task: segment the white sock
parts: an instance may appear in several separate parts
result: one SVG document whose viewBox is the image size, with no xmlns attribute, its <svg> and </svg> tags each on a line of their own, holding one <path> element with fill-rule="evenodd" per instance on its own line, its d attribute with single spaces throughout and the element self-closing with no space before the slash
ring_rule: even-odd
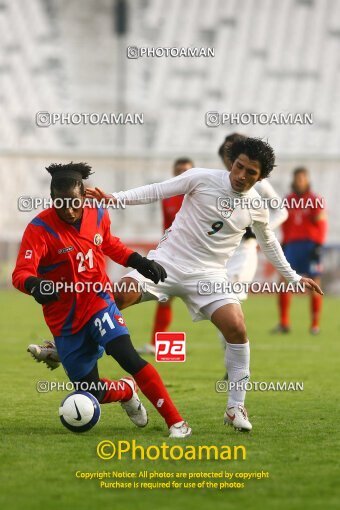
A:
<svg viewBox="0 0 340 510">
<path fill-rule="evenodd" d="M 246 343 L 238 344 L 226 343 L 225 360 L 225 364 L 228 374 L 228 383 L 236 383 L 241 381 L 246 382 L 249 380 L 250 372 L 249 373 L 250 355 L 250 350 L 249 341 Z M 246 390 L 242 388 L 242 382 L 234 387 L 229 388 L 228 402 L 227 407 L 231 407 L 238 406 L 239 404 L 243 405 L 245 400 Z"/>
</svg>

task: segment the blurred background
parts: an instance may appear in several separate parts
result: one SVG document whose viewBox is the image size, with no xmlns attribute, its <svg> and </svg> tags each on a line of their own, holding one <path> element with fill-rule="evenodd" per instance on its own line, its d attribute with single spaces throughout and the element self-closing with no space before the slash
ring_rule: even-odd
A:
<svg viewBox="0 0 340 510">
<path fill-rule="evenodd" d="M 9 0 L 0 0 L 0 148 L 1 202 L 0 237 L 1 287 L 10 286 L 10 277 L 23 231 L 27 224 L 39 211 L 18 211 L 18 196 L 49 196 L 49 176 L 43 168 L 52 162 L 87 161 L 95 171 L 90 182 L 110 191 L 116 191 L 166 179 L 171 176 L 173 160 L 183 156 L 193 158 L 196 167 L 223 168 L 216 151 L 226 135 L 235 131 L 246 135 L 266 138 L 276 151 L 278 165 L 269 181 L 283 197 L 290 191 L 291 173 L 296 166 L 305 165 L 310 171 L 313 191 L 325 197 L 329 220 L 329 229 L 325 251 L 323 283 L 328 293 L 340 293 L 340 221 L 338 191 L 340 186 L 340 0 L 165 0 Z M 110 212 L 113 232 L 128 244 L 144 251 L 155 245 L 163 233 L 160 203 Z M 210 111 L 241 113 L 313 113 L 312 125 L 238 124 L 207 127 L 204 114 Z M 41 111 L 50 113 L 120 113 L 143 114 L 143 124 L 110 125 L 62 124 L 37 126 L 36 115 Z M 178 47 L 214 48 L 214 57 L 155 57 L 127 58 L 128 46 L 141 48 Z M 261 258 L 257 277 L 274 277 Z M 111 266 L 111 277 L 118 278 L 120 269 Z"/>
</svg>

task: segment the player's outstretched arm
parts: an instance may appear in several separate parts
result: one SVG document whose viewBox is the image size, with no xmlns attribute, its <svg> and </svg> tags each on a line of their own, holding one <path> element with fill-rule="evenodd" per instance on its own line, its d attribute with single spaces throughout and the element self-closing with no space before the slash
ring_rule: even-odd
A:
<svg viewBox="0 0 340 510">
<path fill-rule="evenodd" d="M 200 184 L 204 183 L 210 171 L 206 169 L 199 169 L 195 168 L 187 171 L 180 175 L 159 183 L 151 184 L 112 194 L 108 194 L 97 188 L 86 188 L 86 197 L 98 200 L 103 200 L 108 204 L 112 201 L 112 197 L 118 201 L 127 205 L 148 204 L 164 198 L 187 194 L 194 190 Z"/>
</svg>

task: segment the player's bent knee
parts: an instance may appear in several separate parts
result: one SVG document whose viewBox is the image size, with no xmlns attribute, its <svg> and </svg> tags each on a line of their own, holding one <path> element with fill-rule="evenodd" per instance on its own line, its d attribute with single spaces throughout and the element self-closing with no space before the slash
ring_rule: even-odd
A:
<svg viewBox="0 0 340 510">
<path fill-rule="evenodd" d="M 116 338 L 107 343 L 105 349 L 107 354 L 112 356 L 119 364 L 124 370 L 133 375 L 139 372 L 147 363 L 137 352 L 134 347 L 132 343 L 129 335 L 123 335 Z"/>
<path fill-rule="evenodd" d="M 246 343 L 247 341 L 247 333 L 244 321 L 242 320 L 236 320 L 234 321 L 228 325 L 227 337 L 227 341 L 230 343 Z"/>
</svg>

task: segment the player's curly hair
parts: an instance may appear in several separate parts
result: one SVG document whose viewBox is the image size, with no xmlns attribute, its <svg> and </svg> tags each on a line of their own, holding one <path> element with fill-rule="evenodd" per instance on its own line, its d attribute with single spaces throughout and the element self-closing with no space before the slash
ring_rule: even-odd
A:
<svg viewBox="0 0 340 510">
<path fill-rule="evenodd" d="M 226 155 L 233 163 L 240 154 L 245 154 L 251 160 L 257 161 L 260 163 L 261 173 L 261 178 L 267 178 L 275 166 L 275 154 L 273 148 L 266 142 L 259 138 L 254 138 L 248 137 L 243 139 L 237 140 L 231 145 L 225 149 Z"/>
<path fill-rule="evenodd" d="M 225 153 L 226 146 L 235 142 L 236 141 L 241 140 L 246 138 L 245 136 L 240 134 L 236 132 L 235 132 L 226 136 L 223 142 L 219 148 L 218 150 L 218 154 L 222 160 L 223 160 Z"/>
<path fill-rule="evenodd" d="M 87 179 L 93 173 L 91 166 L 84 162 L 76 163 L 71 162 L 67 164 L 60 164 L 54 163 L 45 168 L 52 178 L 51 183 L 51 195 L 54 196 L 56 191 L 65 193 L 76 188 L 80 188 L 81 194 L 84 195 L 85 191 L 83 180 Z"/>
</svg>

